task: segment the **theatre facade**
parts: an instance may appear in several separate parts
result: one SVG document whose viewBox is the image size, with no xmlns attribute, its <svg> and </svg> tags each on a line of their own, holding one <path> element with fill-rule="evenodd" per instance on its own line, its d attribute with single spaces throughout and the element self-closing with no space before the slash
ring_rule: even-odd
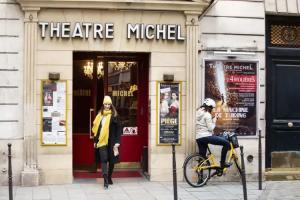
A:
<svg viewBox="0 0 300 200">
<path fill-rule="evenodd" d="M 0 158 L 1 162 L 0 185 L 7 185 L 7 143 L 12 143 L 14 183 L 26 186 L 35 185 L 72 183 L 75 178 L 91 176 L 95 178 L 100 176 L 99 167 L 96 163 L 91 130 L 93 120 L 101 106 L 104 95 L 110 95 L 122 121 L 123 133 L 121 137 L 120 162 L 115 168 L 120 177 L 131 177 L 142 173 L 152 181 L 172 181 L 172 151 L 171 144 L 176 144 L 177 178 L 183 180 L 182 164 L 187 155 L 196 151 L 195 134 L 195 112 L 205 97 L 213 98 L 217 103 L 216 113 L 219 119 L 215 131 L 220 132 L 224 130 L 235 131 L 238 127 L 239 143 L 244 146 L 247 178 L 251 180 L 258 180 L 258 132 L 262 133 L 262 150 L 263 170 L 278 167 L 284 151 L 297 150 L 297 145 L 288 140 L 284 146 L 277 145 L 287 130 L 295 133 L 298 124 L 296 115 L 283 122 L 279 115 L 279 121 L 272 118 L 277 107 L 269 96 L 275 95 L 277 90 L 267 90 L 273 88 L 272 76 L 267 76 L 266 57 L 265 49 L 267 36 L 265 18 L 272 22 L 277 20 L 270 15 L 280 15 L 274 12 L 271 1 L 256 0 L 224 1 L 197 0 L 151 1 L 105 1 L 101 0 L 79 1 L 6 0 L 0 3 L 0 44 L 0 113 L 4 113 L 0 118 Z M 226 177 L 218 180 L 238 180 L 236 170 L 231 170 Z M 277 133 L 271 121 L 284 125 Z M 284 37 L 291 39 L 290 28 Z M 214 152 L 218 155 L 221 149 L 214 146 Z M 281 93 L 288 90 L 282 89 Z"/>
<path fill-rule="evenodd" d="M 187 123 L 186 117 L 193 119 L 197 100 L 194 94 L 197 80 L 198 64 L 198 48 L 199 23 L 198 18 L 210 3 L 206 1 L 142 1 L 138 2 L 90 1 L 17 1 L 14 6 L 19 4 L 20 22 L 25 22 L 19 30 L 23 34 L 22 55 L 24 63 L 20 63 L 20 73 L 23 80 L 20 85 L 24 98 L 20 104 L 22 116 L 18 115 L 20 120 L 20 139 L 12 142 L 17 168 L 15 181 L 25 185 L 64 183 L 71 183 L 78 172 L 95 170 L 94 150 L 90 130 L 93 119 L 101 106 L 104 95 L 111 95 L 123 124 L 123 134 L 121 140 L 121 163 L 117 165 L 117 170 L 143 171 L 150 176 L 150 180 L 171 180 L 171 142 L 178 143 L 176 156 L 180 165 L 186 155 L 186 150 L 194 141 L 192 136 L 186 137 Z M 177 116 L 172 119 L 164 119 L 164 124 L 172 124 L 176 130 L 176 139 L 172 138 L 172 133 L 165 131 L 163 136 L 158 130 L 157 123 L 159 104 L 157 97 L 165 82 L 170 84 L 170 88 L 178 95 Z M 170 94 L 171 90 L 165 88 Z"/>
</svg>

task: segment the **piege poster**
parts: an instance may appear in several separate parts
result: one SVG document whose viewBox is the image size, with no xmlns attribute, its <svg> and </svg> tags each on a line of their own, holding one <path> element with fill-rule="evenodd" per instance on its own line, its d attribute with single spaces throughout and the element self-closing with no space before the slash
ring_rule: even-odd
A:
<svg viewBox="0 0 300 200">
<path fill-rule="evenodd" d="M 157 89 L 158 93 L 157 95 L 158 99 L 158 128 L 158 144 L 181 144 L 181 132 L 180 128 L 181 122 L 181 84 L 172 82 L 160 82 Z"/>
<path fill-rule="evenodd" d="M 230 131 L 234 131 L 238 133 L 238 135 L 249 136 L 256 135 L 257 121 L 256 113 L 257 83 L 257 62 L 244 61 L 205 60 L 205 98 L 213 98 L 216 102 L 216 107 L 215 111 L 218 120 L 214 132 L 219 133 L 225 130 Z"/>
</svg>

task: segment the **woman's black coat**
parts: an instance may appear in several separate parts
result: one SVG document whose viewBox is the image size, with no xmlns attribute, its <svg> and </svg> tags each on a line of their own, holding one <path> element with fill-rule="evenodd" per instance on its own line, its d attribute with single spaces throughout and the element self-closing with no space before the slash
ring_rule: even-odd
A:
<svg viewBox="0 0 300 200">
<path fill-rule="evenodd" d="M 113 148 L 116 143 L 122 144 L 120 142 L 120 138 L 122 133 L 122 129 L 120 120 L 118 116 L 112 116 L 110 121 L 109 130 L 108 149 L 108 161 L 111 163 L 116 163 L 120 162 L 119 159 L 119 155 L 115 156 L 114 155 Z M 100 132 L 102 127 L 100 122 L 98 132 L 99 134 Z M 93 138 L 95 139 L 94 141 L 97 145 L 98 141 L 98 137 Z M 97 136 L 99 136 L 98 133 Z"/>
</svg>

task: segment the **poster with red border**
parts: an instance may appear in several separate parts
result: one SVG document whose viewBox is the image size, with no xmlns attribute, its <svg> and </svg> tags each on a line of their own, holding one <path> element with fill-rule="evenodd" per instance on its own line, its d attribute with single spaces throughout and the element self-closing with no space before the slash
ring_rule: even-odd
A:
<svg viewBox="0 0 300 200">
<path fill-rule="evenodd" d="M 217 60 L 205 60 L 205 98 L 213 98 L 216 102 L 215 114 L 218 120 L 214 132 L 219 133 L 225 131 L 236 131 L 241 136 L 251 136 L 256 135 L 257 123 L 257 109 L 256 105 L 257 99 L 257 67 L 258 63 L 254 61 L 239 61 Z"/>
</svg>

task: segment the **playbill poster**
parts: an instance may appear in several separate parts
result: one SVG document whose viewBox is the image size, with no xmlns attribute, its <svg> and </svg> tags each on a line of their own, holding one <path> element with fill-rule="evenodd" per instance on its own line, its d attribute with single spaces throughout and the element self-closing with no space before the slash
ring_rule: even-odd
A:
<svg viewBox="0 0 300 200">
<path fill-rule="evenodd" d="M 217 123 L 214 131 L 218 133 L 224 130 L 231 131 L 236 131 L 238 135 L 251 136 L 256 134 L 257 122 L 256 114 L 257 88 L 257 62 L 253 61 L 238 61 L 216 60 L 205 60 L 205 98 L 213 98 L 216 102 L 216 106 L 215 113 L 217 117 Z"/>
<path fill-rule="evenodd" d="M 158 129 L 157 127 L 158 137 L 157 135 L 158 141 L 156 142 L 160 145 L 165 144 L 173 144 L 171 143 L 180 144 L 181 142 L 181 126 L 180 128 L 181 120 L 181 84 L 172 82 L 158 82 L 157 94 L 158 112 L 157 116 L 158 122 Z"/>
<path fill-rule="evenodd" d="M 47 81 L 43 81 L 42 84 L 42 137 L 41 139 L 42 145 L 66 145 L 67 140 L 66 125 L 66 82 L 64 81 L 55 82 Z"/>
</svg>

